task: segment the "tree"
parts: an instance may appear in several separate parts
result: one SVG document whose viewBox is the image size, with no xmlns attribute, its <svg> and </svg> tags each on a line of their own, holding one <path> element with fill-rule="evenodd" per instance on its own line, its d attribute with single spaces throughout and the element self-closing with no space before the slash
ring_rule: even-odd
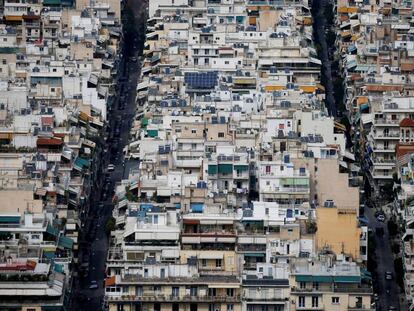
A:
<svg viewBox="0 0 414 311">
<path fill-rule="evenodd" d="M 116 221 L 114 217 L 110 217 L 107 221 L 105 227 L 105 231 L 108 236 L 114 229 L 115 231 L 116 225 Z"/>
<path fill-rule="evenodd" d="M 387 224 L 387 226 L 390 236 L 393 236 L 397 235 L 398 231 L 398 226 L 395 222 L 394 220 L 390 219 Z"/>
</svg>

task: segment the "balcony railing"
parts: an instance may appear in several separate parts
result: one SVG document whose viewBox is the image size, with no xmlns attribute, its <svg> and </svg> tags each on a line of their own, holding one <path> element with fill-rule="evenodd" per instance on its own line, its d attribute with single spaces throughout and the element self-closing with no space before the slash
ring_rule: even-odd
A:
<svg viewBox="0 0 414 311">
<path fill-rule="evenodd" d="M 153 295 L 147 295 L 137 296 L 133 295 L 117 296 L 116 297 L 112 296 L 108 296 L 108 301 L 120 301 L 131 302 L 137 301 L 147 302 L 145 301 L 151 302 L 155 302 L 159 301 L 166 302 L 239 302 L 241 298 L 241 295 L 229 296 L 203 296 L 181 295 L 169 295 L 155 294 Z"/>
</svg>

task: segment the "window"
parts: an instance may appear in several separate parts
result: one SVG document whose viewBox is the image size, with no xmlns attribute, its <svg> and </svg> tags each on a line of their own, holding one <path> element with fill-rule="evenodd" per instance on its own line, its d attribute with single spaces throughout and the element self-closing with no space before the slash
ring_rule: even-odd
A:
<svg viewBox="0 0 414 311">
<path fill-rule="evenodd" d="M 51 88 L 51 90 L 50 88 L 51 92 L 55 92 L 55 88 Z"/>
<path fill-rule="evenodd" d="M 224 138 L 224 132 L 219 132 L 218 135 L 219 138 Z"/>
<path fill-rule="evenodd" d="M 227 311 L 233 311 L 234 307 L 233 308 L 233 304 L 227 304 Z"/>
<path fill-rule="evenodd" d="M 226 293 L 228 297 L 233 297 L 234 295 L 234 288 L 227 288 Z"/>
<path fill-rule="evenodd" d="M 190 295 L 193 296 L 197 296 L 197 287 L 191 287 L 190 290 Z"/>
<path fill-rule="evenodd" d="M 318 297 L 316 296 L 312 296 L 312 307 L 314 308 L 318 307 Z"/>
<path fill-rule="evenodd" d="M 339 304 L 339 297 L 331 297 L 332 303 L 333 304 Z"/>
<path fill-rule="evenodd" d="M 202 267 L 206 267 L 207 265 L 207 260 L 206 259 L 202 259 Z"/>
<path fill-rule="evenodd" d="M 269 174 L 271 171 L 271 166 L 267 165 L 265 168 L 266 174 Z"/>
<path fill-rule="evenodd" d="M 7 42 L 7 38 L 3 38 L 3 42 Z"/>
<path fill-rule="evenodd" d="M 197 130 L 196 129 L 192 129 L 191 132 L 192 134 L 196 134 L 197 132 Z"/>
<path fill-rule="evenodd" d="M 178 297 L 179 295 L 179 287 L 172 287 L 172 296 L 174 297 Z"/>
<path fill-rule="evenodd" d="M 153 215 L 153 224 L 158 224 L 158 215 Z"/>
<path fill-rule="evenodd" d="M 216 266 L 217 268 L 221 268 L 222 266 L 222 259 L 216 259 Z"/>
<path fill-rule="evenodd" d="M 306 282 L 301 282 L 299 283 L 300 289 L 305 289 L 306 287 Z"/>
<path fill-rule="evenodd" d="M 265 215 L 269 215 L 269 208 L 265 208 Z"/>
<path fill-rule="evenodd" d="M 135 289 L 136 296 L 141 297 L 143 294 L 143 290 L 142 286 L 137 286 Z"/>
<path fill-rule="evenodd" d="M 227 61 L 223 62 L 227 65 L 229 65 L 229 61 Z"/>
<path fill-rule="evenodd" d="M 313 289 L 318 290 L 319 290 L 319 283 L 317 282 L 313 282 L 312 287 Z"/>
<path fill-rule="evenodd" d="M 191 145 L 191 149 L 194 150 L 196 150 L 197 146 L 197 144 L 196 143 L 192 143 Z"/>
<path fill-rule="evenodd" d="M 7 63 L 6 59 L 3 59 L 2 62 L 3 65 L 6 65 Z"/>
<path fill-rule="evenodd" d="M 299 296 L 298 306 L 301 307 L 305 307 L 305 296 Z"/>
</svg>

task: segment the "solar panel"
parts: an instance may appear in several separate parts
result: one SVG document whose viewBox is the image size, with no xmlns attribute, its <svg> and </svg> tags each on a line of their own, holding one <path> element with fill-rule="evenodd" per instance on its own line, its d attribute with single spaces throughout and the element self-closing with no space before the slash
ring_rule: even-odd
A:
<svg viewBox="0 0 414 311">
<path fill-rule="evenodd" d="M 214 88 L 217 84 L 218 75 L 217 72 L 205 72 L 201 73 L 189 72 L 190 73 L 185 73 L 185 83 L 191 87 L 193 88 L 202 89 L 209 89 Z"/>
</svg>

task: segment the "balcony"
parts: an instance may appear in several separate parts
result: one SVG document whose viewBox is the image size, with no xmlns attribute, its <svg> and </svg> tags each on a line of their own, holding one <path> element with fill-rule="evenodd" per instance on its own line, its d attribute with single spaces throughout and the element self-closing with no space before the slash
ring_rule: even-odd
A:
<svg viewBox="0 0 414 311">
<path fill-rule="evenodd" d="M 400 134 L 399 133 L 395 133 L 383 134 L 379 134 L 377 133 L 373 136 L 375 140 L 399 140 L 400 136 Z"/>
<path fill-rule="evenodd" d="M 134 296 L 136 295 L 114 296 L 107 296 L 108 301 L 113 302 L 175 302 L 210 302 L 215 303 L 221 302 L 225 303 L 240 302 L 241 298 L 241 295 L 231 296 L 207 296 L 177 295 L 154 294 L 150 295 Z"/>
<path fill-rule="evenodd" d="M 374 119 L 374 125 L 377 126 L 392 126 L 399 127 L 400 123 L 400 120 L 390 120 L 382 118 L 376 118 L 378 119 Z"/>
<path fill-rule="evenodd" d="M 326 286 L 321 286 L 317 289 L 313 288 L 304 288 L 292 287 L 291 290 L 292 293 L 307 293 L 311 294 L 320 293 L 330 292 L 337 293 L 350 293 L 367 294 L 371 294 L 373 293 L 373 289 L 371 287 L 367 286 L 342 286 L 338 287 Z"/>
<path fill-rule="evenodd" d="M 307 187 L 265 187 L 265 188 L 261 190 L 261 192 L 266 193 L 305 193 L 303 194 L 309 193 L 310 189 Z"/>
<path fill-rule="evenodd" d="M 366 305 L 355 305 L 357 306 L 349 307 L 348 306 L 348 310 L 357 311 L 370 311 L 373 309 L 370 306 Z"/>
</svg>

